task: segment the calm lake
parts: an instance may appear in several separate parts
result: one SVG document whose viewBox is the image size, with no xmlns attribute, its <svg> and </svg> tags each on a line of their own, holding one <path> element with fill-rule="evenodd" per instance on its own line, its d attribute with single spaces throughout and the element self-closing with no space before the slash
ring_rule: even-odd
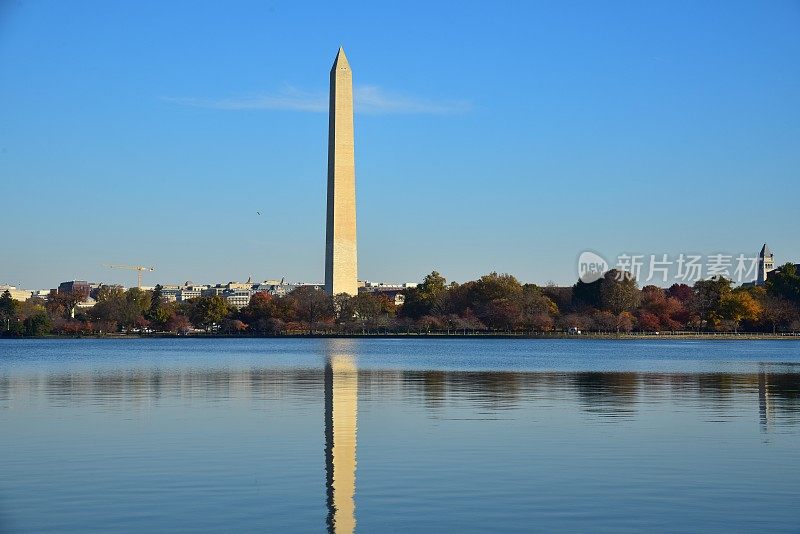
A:
<svg viewBox="0 0 800 534">
<path fill-rule="evenodd" d="M 536 531 L 798 531 L 800 523 L 800 341 L 640 341 L 453 339 L 135 339 L 127 340 L 0 340 L 0 532 L 439 532 Z"/>
</svg>

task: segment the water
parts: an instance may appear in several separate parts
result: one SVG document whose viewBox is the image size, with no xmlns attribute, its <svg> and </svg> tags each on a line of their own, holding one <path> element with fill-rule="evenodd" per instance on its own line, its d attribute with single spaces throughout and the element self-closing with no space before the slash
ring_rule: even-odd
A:
<svg viewBox="0 0 800 534">
<path fill-rule="evenodd" d="M 326 532 L 467 532 L 557 530 L 600 531 L 799 531 L 800 510 L 800 341 L 689 341 L 288 339 L 182 340 L 0 340 L 0 532 Z"/>
</svg>

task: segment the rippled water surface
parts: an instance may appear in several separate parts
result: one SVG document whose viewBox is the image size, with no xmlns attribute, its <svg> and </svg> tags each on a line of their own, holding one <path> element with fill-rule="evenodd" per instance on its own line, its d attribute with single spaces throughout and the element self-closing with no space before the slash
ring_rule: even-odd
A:
<svg viewBox="0 0 800 534">
<path fill-rule="evenodd" d="M 800 520 L 800 341 L 690 341 L 289 339 L 149 340 L 0 340 L 0 532 L 232 532 L 255 531 L 296 532 L 466 532 L 554 530 L 605 531 L 798 531 Z"/>
</svg>

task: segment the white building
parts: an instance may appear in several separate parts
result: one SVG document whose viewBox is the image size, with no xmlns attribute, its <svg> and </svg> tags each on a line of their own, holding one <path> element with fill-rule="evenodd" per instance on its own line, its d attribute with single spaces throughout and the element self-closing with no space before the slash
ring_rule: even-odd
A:
<svg viewBox="0 0 800 534">
<path fill-rule="evenodd" d="M 758 259 L 757 274 L 755 285 L 762 286 L 766 283 L 768 273 L 774 270 L 774 255 L 765 243 L 760 251 Z"/>
<path fill-rule="evenodd" d="M 250 289 L 238 289 L 236 290 L 230 290 L 222 295 L 229 304 L 240 310 L 249 304 L 251 296 L 256 292 Z"/>
<path fill-rule="evenodd" d="M 0 296 L 7 290 L 10 294 L 11 298 L 18 301 L 23 302 L 30 298 L 33 292 L 30 290 L 23 289 L 19 289 L 15 286 L 9 285 L 0 285 Z"/>
<path fill-rule="evenodd" d="M 380 282 L 376 283 L 374 282 L 364 281 L 360 287 L 358 292 L 365 293 L 369 293 L 383 295 L 393 300 L 396 306 L 401 306 L 404 302 L 405 297 L 403 291 L 410 288 L 414 288 L 419 284 L 410 282 L 399 284 Z"/>
</svg>

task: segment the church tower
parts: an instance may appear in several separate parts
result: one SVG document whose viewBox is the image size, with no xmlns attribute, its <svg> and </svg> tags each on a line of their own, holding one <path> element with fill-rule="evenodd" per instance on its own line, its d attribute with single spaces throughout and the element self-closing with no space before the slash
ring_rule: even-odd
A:
<svg viewBox="0 0 800 534">
<path fill-rule="evenodd" d="M 763 286 L 766 281 L 768 273 L 774 270 L 774 256 L 765 242 L 759 254 L 758 260 L 756 284 L 758 286 Z"/>
</svg>

